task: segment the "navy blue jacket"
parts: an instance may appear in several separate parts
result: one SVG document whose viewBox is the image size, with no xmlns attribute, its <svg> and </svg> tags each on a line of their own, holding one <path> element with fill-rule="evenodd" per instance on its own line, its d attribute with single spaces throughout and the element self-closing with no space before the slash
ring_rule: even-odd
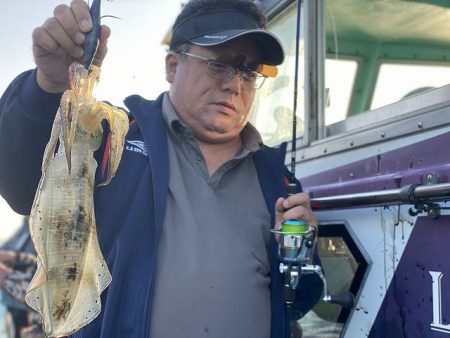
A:
<svg viewBox="0 0 450 338">
<path fill-rule="evenodd" d="M 158 249 L 158 241 L 163 224 L 169 177 L 166 129 L 162 116 L 162 94 L 156 101 L 149 101 L 137 96 L 127 97 L 125 103 L 130 112 L 130 128 L 126 140 L 144 141 L 147 152 L 124 151 L 118 171 L 110 184 L 96 188 L 94 198 L 98 236 L 101 248 L 112 275 L 112 282 L 102 295 L 102 312 L 94 321 L 73 335 L 73 337 L 106 338 L 149 338 L 150 313 L 155 276 L 155 265 Z M 34 71 L 27 71 L 14 80 L 0 100 L 0 193 L 18 213 L 29 214 L 39 177 L 43 151 L 50 133 L 52 121 L 59 102 L 59 95 L 46 94 L 36 86 Z M 276 148 L 265 147 L 253 155 L 259 181 L 274 225 L 274 207 L 277 197 L 287 195 L 284 180 L 287 170 L 284 164 L 286 144 Z M 271 266 L 271 338 L 284 338 L 285 312 L 282 291 L 282 275 L 278 272 L 277 246 L 272 235 L 270 258 Z M 322 282 L 314 275 L 306 275 L 301 278 L 295 306 L 297 318 L 303 315 L 319 300 L 322 290 Z M 104 155 L 102 147 L 97 153 L 100 170 Z M 97 171 L 97 180 L 102 180 L 102 170 Z"/>
</svg>

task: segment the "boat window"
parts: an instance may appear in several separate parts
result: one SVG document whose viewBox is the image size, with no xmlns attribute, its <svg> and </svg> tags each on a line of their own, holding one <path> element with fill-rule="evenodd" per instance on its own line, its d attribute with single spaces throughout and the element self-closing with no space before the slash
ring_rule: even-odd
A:
<svg viewBox="0 0 450 338">
<path fill-rule="evenodd" d="M 349 109 L 352 91 L 358 66 L 358 62 L 356 60 L 334 59 L 326 59 L 325 64 L 325 124 L 328 125 L 344 120 L 346 117 Z"/>
<path fill-rule="evenodd" d="M 409 1 L 403 0 L 395 1 L 325 0 L 325 46 L 328 57 L 332 56 L 335 60 L 360 59 L 355 85 L 352 89 L 350 105 L 339 109 L 349 109 L 343 112 L 350 116 L 373 109 L 382 107 L 400 100 L 410 93 L 442 86 L 450 82 L 450 68 L 448 46 L 450 42 L 449 2 L 427 0 Z M 336 82 L 340 78 L 342 69 L 335 69 L 326 65 L 326 79 L 334 78 Z"/>
<path fill-rule="evenodd" d="M 367 272 L 369 261 L 362 249 L 359 242 L 354 240 L 354 235 L 348 231 L 345 224 L 320 224 L 317 245 L 323 269 L 327 280 L 329 292 L 336 299 L 348 299 L 340 305 L 328 303 L 321 301 L 297 323 L 301 326 L 304 337 L 339 337 L 349 317 L 352 305 L 348 298 L 349 294 L 357 295 L 361 287 L 363 279 Z"/>
<path fill-rule="evenodd" d="M 269 145 L 276 145 L 280 143 L 291 139 L 292 131 L 292 124 L 294 89 L 295 58 L 296 40 L 296 5 L 294 4 L 271 21 L 269 29 L 279 37 L 285 52 L 285 60 L 283 64 L 278 67 L 278 76 L 275 78 L 268 78 L 260 89 L 257 90 L 252 110 L 249 117 L 250 122 L 254 124 L 260 132 L 265 143 Z M 298 86 L 297 121 L 297 136 L 302 136 L 304 127 L 303 125 L 304 87 L 304 70 L 303 72 L 304 63 L 303 34 L 301 34 L 300 49 Z M 304 32 L 303 26 L 300 32 Z"/>
<path fill-rule="evenodd" d="M 398 63 L 383 63 L 380 68 L 377 82 L 375 87 L 373 99 L 371 105 L 371 109 L 375 109 L 411 96 L 448 84 L 450 81 L 450 68 L 448 63 L 440 65 L 436 64 L 402 64 Z"/>
<path fill-rule="evenodd" d="M 344 150 L 348 147 L 359 147 L 374 141 L 378 135 L 356 135 L 352 139 L 337 143 L 334 137 L 365 130 L 382 135 L 383 141 L 412 132 L 423 131 L 428 127 L 417 129 L 416 125 L 389 133 L 372 128 L 393 119 L 404 120 L 421 110 L 441 99 L 442 95 L 435 94 L 438 89 L 450 82 L 450 19 L 450 2 L 430 0 L 411 1 L 403 0 L 370 1 L 350 0 L 317 0 L 319 14 L 315 20 L 304 1 L 302 10 L 297 97 L 297 136 L 305 142 L 297 142 L 297 148 L 310 149 L 300 154 L 301 160 L 323 156 Z M 274 8 L 284 3 L 285 7 L 270 20 L 269 27 L 280 39 L 286 54 L 285 62 L 280 66 L 278 76 L 267 80 L 263 87 L 256 92 L 254 104 L 249 119 L 260 131 L 265 143 L 272 146 L 291 139 L 294 101 L 294 88 L 297 2 L 273 0 L 267 8 Z M 320 70 L 314 78 L 305 76 L 305 65 L 312 67 L 304 53 L 305 39 L 309 31 L 305 25 L 306 19 L 324 35 L 319 35 L 318 48 L 317 69 L 324 69 L 322 80 Z M 426 96 L 409 105 L 403 104 L 404 98 L 414 96 L 419 93 Z M 311 96 L 305 102 L 305 88 Z M 329 138 L 332 145 L 325 144 Z M 313 103 L 314 94 L 318 99 Z M 323 143 L 316 142 L 323 138 Z"/>
</svg>

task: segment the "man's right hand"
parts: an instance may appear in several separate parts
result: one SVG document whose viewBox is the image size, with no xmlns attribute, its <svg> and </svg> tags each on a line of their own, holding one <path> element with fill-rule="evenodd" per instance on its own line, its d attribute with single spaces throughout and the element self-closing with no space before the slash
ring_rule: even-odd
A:
<svg viewBox="0 0 450 338">
<path fill-rule="evenodd" d="M 37 66 L 37 83 L 44 91 L 54 93 L 64 92 L 69 86 L 68 68 L 73 61 L 77 61 L 83 64 L 83 45 L 85 38 L 85 34 L 89 32 L 92 28 L 92 21 L 89 12 L 89 8 L 86 2 L 82 0 L 73 0 L 70 6 L 64 5 L 57 6 L 54 10 L 53 17 L 47 19 L 42 26 L 36 28 L 33 32 L 32 38 L 34 59 Z M 110 31 L 109 27 L 103 25 L 101 28 L 100 41 L 96 56 L 93 63 L 100 66 L 107 52 L 107 40 L 110 35 Z"/>
</svg>

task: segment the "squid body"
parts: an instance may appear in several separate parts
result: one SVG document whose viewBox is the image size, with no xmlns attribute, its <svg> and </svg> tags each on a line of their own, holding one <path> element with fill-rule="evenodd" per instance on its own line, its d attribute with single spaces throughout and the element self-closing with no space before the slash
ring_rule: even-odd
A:
<svg viewBox="0 0 450 338">
<path fill-rule="evenodd" d="M 96 101 L 93 95 L 93 89 L 99 78 L 100 69 L 93 65 L 87 69 L 79 63 L 73 63 L 69 69 L 70 89 L 63 93 L 60 106 L 54 121 L 50 138 L 45 150 L 42 166 L 42 175 L 34 200 L 30 216 L 30 230 L 37 254 L 38 268 L 28 288 L 25 299 L 29 306 L 40 313 L 45 331 L 48 337 L 63 337 L 73 333 L 93 320 L 101 311 L 100 295 L 111 281 L 111 276 L 100 249 L 97 237 L 93 199 L 95 174 L 97 165 L 92 153 L 99 148 L 102 138 L 101 120 L 107 119 L 111 130 L 109 169 L 105 184 L 109 183 L 117 170 L 122 154 L 125 137 L 128 131 L 128 117 L 125 111 L 103 102 Z"/>
</svg>

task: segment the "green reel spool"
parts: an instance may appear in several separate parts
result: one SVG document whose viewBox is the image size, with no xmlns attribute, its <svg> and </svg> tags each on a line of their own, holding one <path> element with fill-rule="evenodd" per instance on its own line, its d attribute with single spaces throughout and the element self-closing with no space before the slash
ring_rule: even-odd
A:
<svg viewBox="0 0 450 338">
<path fill-rule="evenodd" d="M 297 220 L 288 220 L 284 222 L 283 223 L 281 229 L 282 234 L 283 233 L 299 233 L 297 234 L 305 233 L 305 234 L 309 232 L 310 228 L 306 222 Z"/>
</svg>

